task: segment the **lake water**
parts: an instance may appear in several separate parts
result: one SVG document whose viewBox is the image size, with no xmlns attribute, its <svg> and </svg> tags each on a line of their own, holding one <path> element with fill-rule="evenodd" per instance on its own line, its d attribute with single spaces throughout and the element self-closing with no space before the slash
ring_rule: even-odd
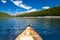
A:
<svg viewBox="0 0 60 40">
<path fill-rule="evenodd" d="M 21 18 L 17 17 L 19 18 L 0 18 L 0 40 L 15 40 L 15 39 L 17 36 L 19 34 L 26 28 L 29 23 L 35 31 L 44 39 L 42 40 L 60 40 L 60 19 L 58 18 Z"/>
</svg>

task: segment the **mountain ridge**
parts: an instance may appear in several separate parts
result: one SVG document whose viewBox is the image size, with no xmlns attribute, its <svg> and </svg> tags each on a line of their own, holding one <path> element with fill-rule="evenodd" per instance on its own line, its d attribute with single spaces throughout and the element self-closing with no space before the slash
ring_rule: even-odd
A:
<svg viewBox="0 0 60 40">
<path fill-rule="evenodd" d="M 10 17 L 12 16 L 4 12 L 0 12 L 0 17 Z"/>
<path fill-rule="evenodd" d="M 33 17 L 44 16 L 60 16 L 60 6 L 56 7 L 48 9 L 38 11 L 34 12 L 27 13 L 18 15 L 15 17 Z"/>
<path fill-rule="evenodd" d="M 46 9 L 38 11 L 25 13 L 13 16 L 14 15 L 9 15 L 8 13 L 0 12 L 0 17 L 33 17 L 46 16 L 60 16 L 60 6 L 58 6 L 53 8 L 47 9 Z"/>
</svg>

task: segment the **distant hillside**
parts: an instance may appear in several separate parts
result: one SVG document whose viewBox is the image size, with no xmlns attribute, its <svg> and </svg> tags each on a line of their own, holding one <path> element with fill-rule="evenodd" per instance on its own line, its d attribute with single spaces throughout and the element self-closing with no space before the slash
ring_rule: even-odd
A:
<svg viewBox="0 0 60 40">
<path fill-rule="evenodd" d="M 57 7 L 56 7 L 48 9 L 35 12 L 27 13 L 18 15 L 15 17 L 33 17 L 44 16 L 60 16 L 60 6 L 59 6 Z"/>
<path fill-rule="evenodd" d="M 12 17 L 6 13 L 2 12 L 0 12 L 0 17 Z"/>
</svg>

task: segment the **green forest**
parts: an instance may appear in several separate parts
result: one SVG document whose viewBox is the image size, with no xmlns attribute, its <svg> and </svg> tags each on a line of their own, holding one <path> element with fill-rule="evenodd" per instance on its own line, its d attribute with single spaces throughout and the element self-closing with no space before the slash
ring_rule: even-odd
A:
<svg viewBox="0 0 60 40">
<path fill-rule="evenodd" d="M 0 12 L 0 17 L 10 17 L 12 16 L 8 14 L 3 12 Z"/>
<path fill-rule="evenodd" d="M 33 17 L 44 16 L 60 16 L 60 6 L 52 8 L 39 11 L 27 13 L 18 15 L 15 17 Z"/>
<path fill-rule="evenodd" d="M 48 9 L 38 11 L 34 12 L 26 13 L 17 15 L 14 17 L 33 17 L 46 16 L 60 16 L 60 6 L 56 7 Z M 13 17 L 7 13 L 1 12 L 0 13 L 0 17 Z"/>
</svg>

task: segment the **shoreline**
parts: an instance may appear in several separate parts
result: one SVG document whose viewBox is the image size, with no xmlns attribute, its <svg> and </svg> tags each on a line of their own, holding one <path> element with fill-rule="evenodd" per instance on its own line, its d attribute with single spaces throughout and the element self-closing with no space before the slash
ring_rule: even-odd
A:
<svg viewBox="0 0 60 40">
<path fill-rule="evenodd" d="M 60 18 L 60 16 L 40 16 L 38 17 L 21 17 L 24 18 Z"/>
<path fill-rule="evenodd" d="M 38 17 L 0 17 L 1 18 L 60 18 L 60 16 L 40 16 Z"/>
</svg>

